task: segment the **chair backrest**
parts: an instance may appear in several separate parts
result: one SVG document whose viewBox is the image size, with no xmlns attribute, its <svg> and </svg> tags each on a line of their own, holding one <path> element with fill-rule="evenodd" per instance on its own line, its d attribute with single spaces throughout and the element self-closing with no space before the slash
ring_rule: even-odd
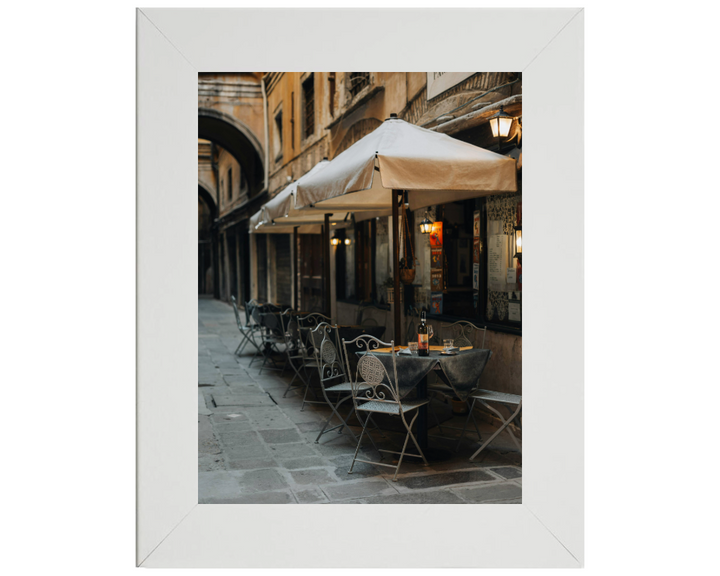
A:
<svg viewBox="0 0 720 576">
<path fill-rule="evenodd" d="M 450 330 L 454 341 L 454 346 L 459 347 L 470 346 L 474 346 L 474 341 L 477 333 L 482 332 L 482 340 L 480 345 L 480 349 L 484 349 L 485 338 L 486 334 L 486 327 L 479 327 L 468 321 L 458 321 L 454 323 L 441 326 Z"/>
<path fill-rule="evenodd" d="M 251 308 L 250 313 L 253 320 L 256 325 L 262 326 L 261 317 L 261 308 L 259 304 L 255 303 L 248 303 Z"/>
<path fill-rule="evenodd" d="M 361 305 L 358 309 L 356 322 L 358 325 L 375 326 L 379 325 L 377 318 L 372 315 L 380 313 L 385 315 L 385 310 L 379 308 L 373 305 Z"/>
<path fill-rule="evenodd" d="M 233 308 L 238 328 L 242 328 L 242 323 L 239 311 L 237 307 L 236 301 L 235 297 L 231 295 L 231 301 Z"/>
<path fill-rule="evenodd" d="M 324 322 L 309 332 L 313 347 L 313 351 L 318 368 L 320 381 L 324 387 L 326 382 L 341 378 L 345 379 L 345 369 L 342 352 L 338 348 L 338 331 L 337 327 Z"/>
<path fill-rule="evenodd" d="M 323 314 L 314 312 L 297 318 L 298 322 L 300 328 L 308 328 L 311 330 L 315 327 L 322 322 L 330 323 L 332 319 Z"/>
<path fill-rule="evenodd" d="M 254 298 L 245 303 L 245 309 L 246 325 L 249 326 L 253 323 L 254 319 L 252 315 L 253 309 L 257 306 L 257 302 Z"/>
<path fill-rule="evenodd" d="M 283 331 L 279 317 L 279 314 L 275 313 L 267 312 L 261 315 L 261 321 L 262 325 L 266 328 L 271 335 L 277 336 L 281 336 Z"/>
<path fill-rule="evenodd" d="M 280 314 L 280 320 L 282 324 L 282 328 L 285 342 L 288 346 L 293 345 L 302 345 L 301 337 L 296 316 L 293 309 L 289 308 Z"/>
<path fill-rule="evenodd" d="M 367 334 L 363 334 L 350 341 L 341 340 L 345 351 L 346 367 L 351 386 L 353 401 L 357 410 L 358 402 L 369 401 L 384 403 L 400 404 L 400 394 L 397 375 L 396 354 L 394 350 L 394 341 L 387 343 Z M 392 368 L 392 376 L 388 371 L 383 363 L 373 351 L 382 348 L 388 348 L 392 351 L 388 353 Z M 360 350 L 361 357 L 358 361 L 356 370 L 353 375 L 350 365 L 348 349 L 351 345 Z"/>
</svg>

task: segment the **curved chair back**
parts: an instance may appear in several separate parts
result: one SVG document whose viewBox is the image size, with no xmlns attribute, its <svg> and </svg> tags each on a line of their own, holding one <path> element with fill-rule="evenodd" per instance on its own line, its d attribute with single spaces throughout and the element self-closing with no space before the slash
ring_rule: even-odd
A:
<svg viewBox="0 0 720 576">
<path fill-rule="evenodd" d="M 474 346 L 474 342 L 476 333 L 482 332 L 482 339 L 480 349 L 484 349 L 485 338 L 486 334 L 486 327 L 481 328 L 468 321 L 458 321 L 448 325 L 443 325 L 443 328 L 450 329 L 454 340 L 454 345 L 458 347 Z"/>
<path fill-rule="evenodd" d="M 245 309 L 246 325 L 249 326 L 253 323 L 254 319 L 252 315 L 253 310 L 258 304 L 255 299 L 251 299 L 245 303 Z"/>
<path fill-rule="evenodd" d="M 290 307 L 280 314 L 280 319 L 282 326 L 283 334 L 287 345 L 301 346 L 302 344 L 297 318 L 294 312 Z"/>
<path fill-rule="evenodd" d="M 313 347 L 314 356 L 318 366 L 320 380 L 323 387 L 327 381 L 335 380 L 339 378 L 345 378 L 345 369 L 343 363 L 343 357 L 337 347 L 337 327 L 324 322 L 319 324 L 310 332 L 310 336 Z"/>
<path fill-rule="evenodd" d="M 400 405 L 400 394 L 397 375 L 396 354 L 394 350 L 394 341 L 387 343 L 367 334 L 363 334 L 350 341 L 341 340 L 345 350 L 347 374 L 351 376 L 350 380 L 353 399 L 357 410 L 358 402 L 371 401 L 381 403 L 388 403 Z M 392 368 L 390 374 L 383 363 L 373 351 L 378 349 L 390 347 L 389 356 Z M 354 375 L 350 369 L 348 347 L 355 346 L 361 353 Z"/>
</svg>

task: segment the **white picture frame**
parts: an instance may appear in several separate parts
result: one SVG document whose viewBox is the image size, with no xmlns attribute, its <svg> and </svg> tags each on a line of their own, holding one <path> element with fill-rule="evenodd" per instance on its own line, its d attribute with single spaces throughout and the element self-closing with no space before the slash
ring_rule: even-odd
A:
<svg viewBox="0 0 720 576">
<path fill-rule="evenodd" d="M 583 428 L 583 205 L 583 9 L 274 10 L 252 9 L 139 9 L 137 19 L 137 565 L 147 567 L 297 568 L 362 567 L 582 567 L 584 559 Z M 197 314 L 196 272 L 197 72 L 339 70 L 425 71 L 453 69 L 523 72 L 523 241 L 524 264 L 523 335 L 529 343 L 523 353 L 523 504 L 511 505 L 361 505 L 349 510 L 347 505 L 198 505 L 196 388 Z M 392 537 L 393 546 L 374 546 L 371 554 L 358 549 L 352 536 Z M 553 288 L 562 278 L 562 290 Z"/>
</svg>

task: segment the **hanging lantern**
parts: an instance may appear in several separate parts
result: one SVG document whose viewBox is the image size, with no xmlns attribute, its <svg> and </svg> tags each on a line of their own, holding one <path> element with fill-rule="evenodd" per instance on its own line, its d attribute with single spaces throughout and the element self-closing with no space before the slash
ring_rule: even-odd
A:
<svg viewBox="0 0 720 576">
<path fill-rule="evenodd" d="M 522 226 L 515 226 L 514 229 L 513 238 L 515 247 L 515 251 L 514 258 L 517 258 L 520 262 L 522 259 Z"/>
<path fill-rule="evenodd" d="M 432 230 L 433 222 L 429 219 L 428 212 L 426 211 L 423 219 L 420 223 L 420 230 L 422 234 L 429 234 Z"/>
<path fill-rule="evenodd" d="M 505 138 L 509 135 L 511 126 L 514 119 L 512 116 L 504 112 L 504 107 L 500 105 L 500 110 L 488 120 L 492 131 L 493 137 L 498 138 Z"/>
<path fill-rule="evenodd" d="M 350 238 L 346 238 L 344 241 L 344 243 L 347 247 L 348 246 L 351 244 L 351 240 Z"/>
<path fill-rule="evenodd" d="M 336 246 L 340 245 L 341 241 L 342 240 L 335 235 L 334 234 L 330 241 L 331 245 Z"/>
</svg>

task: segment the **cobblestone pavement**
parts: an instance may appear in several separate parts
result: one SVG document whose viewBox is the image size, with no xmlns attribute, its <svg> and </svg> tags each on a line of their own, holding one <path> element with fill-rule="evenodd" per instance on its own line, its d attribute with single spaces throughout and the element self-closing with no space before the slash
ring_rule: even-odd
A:
<svg viewBox="0 0 720 576">
<path fill-rule="evenodd" d="M 521 457 L 505 432 L 472 463 L 468 458 L 479 446 L 475 435 L 468 434 L 458 453 L 447 449 L 444 460 L 430 462 L 426 468 L 418 458 L 405 458 L 396 482 L 392 481 L 393 469 L 357 462 L 352 474 L 348 472 L 356 444 L 347 431 L 340 435 L 336 431 L 324 434 L 317 445 L 315 439 L 330 411 L 328 407 L 308 404 L 301 412 L 301 395 L 295 390 L 282 397 L 291 378 L 287 373 L 264 371 L 259 375 L 259 361 L 249 367 L 251 356 L 248 347 L 239 358 L 234 352 L 240 340 L 231 306 L 217 300 L 199 299 L 198 371 L 199 503 L 423 503 L 520 503 L 522 487 Z M 405 436 L 386 428 L 384 439 L 375 434 L 377 445 L 397 449 Z M 430 446 L 436 448 L 454 448 L 458 441 L 436 437 L 438 428 L 430 429 Z M 364 459 L 379 461 L 379 455 L 364 439 L 362 451 Z M 434 408 L 444 420 L 452 415 L 446 403 L 434 402 Z M 462 427 L 463 417 L 454 417 L 443 424 Z M 493 426 L 481 424 L 481 434 L 492 433 Z M 460 434 L 442 427 L 443 435 Z M 360 428 L 352 427 L 357 436 Z"/>
</svg>

